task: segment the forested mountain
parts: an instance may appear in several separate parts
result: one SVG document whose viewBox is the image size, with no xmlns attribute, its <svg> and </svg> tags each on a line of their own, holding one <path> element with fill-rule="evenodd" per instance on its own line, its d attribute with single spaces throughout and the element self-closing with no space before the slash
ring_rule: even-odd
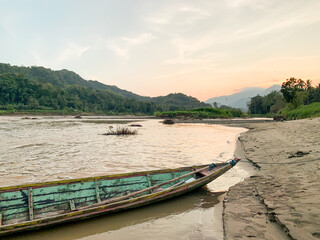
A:
<svg viewBox="0 0 320 240">
<path fill-rule="evenodd" d="M 91 112 L 109 114 L 119 113 L 140 114 L 146 114 L 150 115 L 157 111 L 180 110 L 191 109 L 197 107 L 203 107 L 208 105 L 203 103 L 192 97 L 179 93 L 157 98 L 143 97 L 138 95 L 116 87 L 103 84 L 96 81 L 88 81 L 83 79 L 75 73 L 67 70 L 55 71 L 41 67 L 22 67 L 12 66 L 8 64 L 0 64 L 0 110 L 16 109 L 17 110 L 31 110 L 35 109 L 46 110 L 61 110 Z"/>
<path fill-rule="evenodd" d="M 178 109 L 178 108 L 174 106 L 181 106 L 185 105 L 189 106 L 189 109 L 196 108 L 200 106 L 200 105 L 203 107 L 210 107 L 210 104 L 200 103 L 198 99 L 195 98 L 190 96 L 186 96 L 185 94 L 180 93 L 176 93 L 174 94 L 170 94 L 166 96 L 163 96 L 152 98 L 151 101 L 158 104 L 162 105 L 171 106 L 168 110 L 173 111 Z"/>
<path fill-rule="evenodd" d="M 17 66 L 13 66 L 6 64 L 0 63 L 0 73 L 13 73 L 22 75 L 26 78 L 36 80 L 43 83 L 51 83 L 53 86 L 64 87 L 68 85 L 79 85 L 81 86 L 99 90 L 108 90 L 123 96 L 127 98 L 131 98 L 139 100 L 150 100 L 150 98 L 141 96 L 125 90 L 123 90 L 115 86 L 107 85 L 101 83 L 97 81 L 89 80 L 85 80 L 78 75 L 74 72 L 65 69 L 57 71 L 52 70 L 47 68 L 35 66 L 29 67 Z"/>
</svg>

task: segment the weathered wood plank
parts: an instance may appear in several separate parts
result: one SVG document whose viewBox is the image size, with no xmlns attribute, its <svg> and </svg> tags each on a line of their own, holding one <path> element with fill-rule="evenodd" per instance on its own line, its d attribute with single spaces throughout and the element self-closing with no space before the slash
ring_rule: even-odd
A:
<svg viewBox="0 0 320 240">
<path fill-rule="evenodd" d="M 148 188 L 152 186 L 151 179 L 150 180 L 150 176 L 148 173 L 146 176 L 147 182 L 147 186 Z M 148 193 L 152 193 L 154 191 L 151 190 L 149 191 L 148 192 Z"/>
<path fill-rule="evenodd" d="M 178 180 L 184 179 L 184 178 L 192 176 L 195 176 L 195 174 L 204 170 L 208 168 L 208 166 L 205 166 L 205 167 L 198 169 L 194 171 L 189 172 L 185 174 L 175 178 L 151 187 L 135 192 L 131 193 L 132 194 L 127 194 L 123 196 L 117 197 L 107 200 L 103 201 L 100 203 L 93 204 L 94 206 L 98 206 L 104 204 L 108 204 L 113 203 L 119 201 L 125 200 L 139 195 L 143 193 L 144 194 L 147 192 L 157 188 L 162 187 L 169 184 L 170 183 L 174 183 L 170 185 L 172 185 Z"/>
<path fill-rule="evenodd" d="M 11 192 L 1 193 L 0 200 L 0 208 L 4 207 L 8 207 L 11 205 L 27 203 L 28 193 L 28 191 L 26 190 L 20 190 L 22 191 Z"/>
<path fill-rule="evenodd" d="M 110 187 L 118 185 L 131 185 L 135 184 L 146 183 L 146 181 L 145 176 L 138 176 L 134 177 L 126 178 L 122 179 L 118 179 L 102 180 L 100 182 L 99 187 Z"/>
<path fill-rule="evenodd" d="M 151 185 L 150 176 L 148 173 L 146 176 L 147 182 L 147 186 L 150 187 L 151 187 L 152 183 Z"/>
<path fill-rule="evenodd" d="M 8 206 L 6 206 L 0 207 L 0 212 L 2 212 L 18 208 L 28 208 L 28 204 L 24 202 L 17 204 L 12 204 Z"/>
<path fill-rule="evenodd" d="M 62 205 L 66 203 L 69 203 L 69 201 L 74 200 L 76 206 L 80 204 L 82 204 L 88 201 L 92 201 L 96 202 L 96 198 L 95 196 L 91 196 L 91 197 L 80 198 L 76 198 L 65 200 L 56 201 L 46 202 L 45 201 L 34 206 L 34 209 L 41 210 L 39 209 L 49 208 L 49 207 Z"/>
<path fill-rule="evenodd" d="M 91 196 L 95 196 L 95 188 L 91 188 L 91 189 L 84 190 L 73 192 L 65 191 L 67 192 L 51 193 L 53 194 L 39 195 L 34 197 L 36 203 L 46 201 L 60 201 L 67 200 L 65 201 L 71 200 L 75 198 L 83 198 Z"/>
<path fill-rule="evenodd" d="M 34 196 L 38 196 L 49 195 L 58 193 L 71 192 L 75 192 L 80 191 L 93 189 L 93 182 L 83 182 L 85 183 L 68 184 L 55 186 L 51 186 L 40 188 L 34 189 Z"/>
<path fill-rule="evenodd" d="M 62 204 L 66 201 L 72 200 L 76 200 L 77 204 L 82 204 L 86 201 L 91 200 L 93 196 L 96 198 L 96 189 L 91 186 L 93 182 L 89 182 L 91 183 L 90 189 L 81 190 L 81 188 L 90 186 L 87 184 L 78 185 L 72 184 L 71 188 L 70 186 L 59 186 L 49 187 L 52 188 L 48 191 L 40 188 L 32 190 L 33 202 L 33 209 L 39 209 Z M 29 206 L 27 191 L 23 190 L 24 191 L 10 192 L 1 194 L 1 199 L 5 199 L 4 201 L 0 201 L 0 210 L 5 212 L 5 214 L 10 216 L 14 214 L 19 214 L 28 211 Z M 112 186 L 106 189 L 101 189 L 99 196 L 100 198 L 107 199 L 111 196 L 109 194 L 121 196 L 123 191 L 129 190 L 133 192 L 140 190 L 148 186 L 143 181 L 143 184 L 129 183 L 130 184 L 118 185 Z M 15 198 L 19 197 L 21 199 L 10 200 L 10 196 Z M 72 191 L 64 192 L 63 191 L 80 189 L 74 192 Z M 134 179 L 140 182 L 141 176 L 139 179 Z M 117 180 L 115 181 L 121 184 L 121 181 Z M 57 189 L 60 193 L 55 192 Z M 54 194 L 50 194 L 51 191 Z"/>
<path fill-rule="evenodd" d="M 163 174 L 150 175 L 151 179 L 152 179 L 151 181 L 153 186 L 159 184 L 169 181 L 170 179 L 179 178 L 184 175 L 191 173 L 191 171 L 184 171 L 182 172 L 167 173 Z M 166 188 L 170 187 L 176 183 L 172 182 L 168 182 L 168 183 L 163 185 L 162 188 Z M 180 179 L 189 178 L 189 176 L 188 176 L 184 177 Z"/>
<path fill-rule="evenodd" d="M 58 205 L 54 205 L 48 206 L 44 208 L 37 209 L 34 211 L 34 215 L 37 216 L 41 216 L 41 218 L 45 217 L 48 215 L 52 215 L 52 213 L 61 212 L 66 212 L 70 211 L 70 202 L 63 202 L 65 203 L 61 203 Z M 78 203 L 74 202 L 74 204 L 76 209 L 80 207 L 86 206 L 96 203 L 96 199 L 94 198 L 90 199 L 87 199 L 89 200 Z"/>
<path fill-rule="evenodd" d="M 33 211 L 45 213 L 54 211 L 57 209 L 63 209 L 67 211 L 69 204 L 65 205 L 65 201 L 75 200 L 75 205 L 85 206 L 87 202 L 91 201 L 95 198 L 97 202 L 97 193 L 94 182 L 90 182 L 86 183 L 78 183 L 67 185 L 52 186 L 45 189 L 38 188 L 32 190 L 33 202 Z M 107 185 L 113 183 L 114 185 L 103 188 L 99 187 L 99 191 L 98 191 L 100 199 L 106 200 L 112 197 L 125 195 L 124 191 L 136 192 L 155 184 L 158 184 L 172 178 L 171 173 L 163 173 L 159 174 L 149 175 L 149 179 L 146 180 L 145 176 L 140 176 L 126 179 L 125 181 L 120 179 L 105 180 L 102 184 Z M 28 201 L 29 200 L 24 197 L 27 196 L 27 191 L 10 192 L 1 194 L 3 200 L 3 194 L 7 194 L 5 198 L 14 197 L 19 199 L 12 201 L 1 201 L 0 208 L 5 208 L 9 218 L 13 218 L 16 215 L 23 214 L 29 210 Z M 178 171 L 175 176 L 183 175 L 185 172 L 180 173 Z"/>
<path fill-rule="evenodd" d="M 10 215 L 3 215 L 3 217 L 2 221 L 4 226 L 11 223 L 17 222 L 19 218 L 19 221 L 29 221 L 29 215 L 28 211 L 23 212 L 18 214 Z"/>
<path fill-rule="evenodd" d="M 184 167 L 176 169 L 167 169 L 146 171 L 130 173 L 116 174 L 103 176 L 93 177 L 81 178 L 77 179 L 63 180 L 53 181 L 38 183 L 25 184 L 21 185 L 5 187 L 0 187 L 0 193 L 6 192 L 10 192 L 20 190 L 26 190 L 31 187 L 34 189 L 61 185 L 78 183 L 87 182 L 98 180 L 106 180 L 122 178 L 129 178 L 134 177 L 143 176 L 147 174 L 157 174 L 174 172 L 185 171 L 190 171 L 196 168 L 200 168 L 206 166 L 204 165 L 198 165 L 200 166 Z M 222 164 L 216 164 L 219 165 L 224 165 Z"/>
<path fill-rule="evenodd" d="M 143 183 L 128 185 L 119 185 L 107 187 L 101 187 L 100 185 L 100 197 L 103 194 L 108 194 L 116 192 L 120 192 L 131 191 L 131 192 L 144 189 L 145 188 L 148 186 L 146 181 Z"/>
<path fill-rule="evenodd" d="M 99 189 L 99 182 L 97 181 L 95 181 L 95 187 L 97 202 L 100 203 L 101 201 Z"/>
<path fill-rule="evenodd" d="M 6 212 L 2 213 L 7 215 L 3 215 L 3 221 L 11 219 L 17 218 L 17 216 L 24 216 L 25 218 L 25 220 L 29 220 L 29 210 L 28 208 L 26 209 L 21 209 L 15 210 L 14 212 L 10 212 L 8 213 Z"/>
<path fill-rule="evenodd" d="M 28 200 L 29 214 L 29 218 L 32 222 L 33 218 L 33 199 L 32 192 L 32 188 L 29 188 L 29 195 Z"/>
<path fill-rule="evenodd" d="M 33 204 L 35 207 L 39 201 L 42 206 L 43 201 L 50 201 L 68 200 L 81 197 L 85 198 L 96 194 L 96 190 L 93 191 L 92 186 L 92 181 L 87 183 L 80 183 L 68 185 L 53 186 L 45 189 L 41 188 L 33 189 Z M 129 182 L 117 179 L 109 180 L 102 182 L 101 186 L 108 184 L 108 189 L 102 188 L 110 194 L 112 192 L 117 192 L 113 189 L 118 188 L 117 191 L 132 191 L 130 192 L 138 191 L 144 188 L 150 186 L 146 183 L 140 181 L 144 178 L 140 176 L 138 177 L 133 177 Z M 9 192 L 1 194 L 1 200 L 0 209 L 5 208 L 10 208 L 10 206 L 14 206 L 21 205 L 23 208 L 23 204 L 27 201 L 26 194 L 22 194 L 26 191 L 18 191 L 14 192 Z M 154 175 L 150 175 L 150 180 L 149 184 L 159 183 L 168 179 L 167 173 L 163 174 L 158 174 L 161 176 Z M 115 185 L 116 182 L 120 185 Z M 49 197 L 44 196 L 49 194 Z M 110 186 L 111 182 L 114 184 Z"/>
<path fill-rule="evenodd" d="M 70 210 L 72 211 L 76 209 L 75 206 L 74 200 L 70 200 Z"/>
<path fill-rule="evenodd" d="M 86 183 L 77 184 L 65 185 L 53 186 L 44 188 L 40 188 L 34 189 L 34 196 L 42 196 L 54 194 L 65 193 L 67 192 L 71 194 L 75 193 L 79 191 L 89 191 L 94 190 L 95 192 L 95 182 L 88 182 Z M 139 177 L 139 179 L 132 179 L 136 181 L 130 181 L 118 179 L 104 181 L 99 182 L 99 187 L 105 187 L 112 188 L 120 186 L 129 186 L 137 184 L 141 184 L 145 183 L 145 179 Z M 140 180 L 142 179 L 143 181 Z"/>
<path fill-rule="evenodd" d="M 55 193 L 48 195 L 42 195 L 34 196 L 34 204 L 37 208 L 41 205 L 45 205 L 46 203 L 50 204 L 52 202 L 69 201 L 69 200 L 86 198 L 91 197 L 95 197 L 96 199 L 96 189 L 94 188 L 90 188 L 92 189 L 86 190 L 73 192 Z M 146 187 L 146 184 L 135 184 L 130 186 L 126 185 L 119 185 L 107 188 L 99 188 L 99 197 L 100 197 L 112 194 L 117 194 L 123 192 L 127 190 L 136 191 L 140 190 Z"/>
</svg>

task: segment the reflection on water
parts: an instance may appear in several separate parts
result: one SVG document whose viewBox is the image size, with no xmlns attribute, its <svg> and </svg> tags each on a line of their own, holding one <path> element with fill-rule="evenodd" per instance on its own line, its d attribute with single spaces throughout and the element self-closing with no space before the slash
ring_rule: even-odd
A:
<svg viewBox="0 0 320 240">
<path fill-rule="evenodd" d="M 0 186 L 15 185 L 30 182 L 35 182 L 80 177 L 103 175 L 113 173 L 127 172 L 186 166 L 227 160 L 233 156 L 237 135 L 246 130 L 239 128 L 230 128 L 216 125 L 188 124 L 163 125 L 157 120 L 137 120 L 143 127 L 138 129 L 138 135 L 130 136 L 105 136 L 100 134 L 107 132 L 108 126 L 119 124 L 119 120 L 94 119 L 40 118 L 36 120 L 23 120 L 18 117 L 0 117 L 0 182 Z M 14 239 L 128 239 L 134 238 L 147 239 L 222 239 L 221 214 L 221 202 L 223 195 L 213 193 L 219 191 L 224 191 L 248 175 L 247 171 L 237 166 L 203 189 L 172 200 L 146 207 L 125 212 L 43 230 L 35 233 L 31 233 L 15 236 Z M 131 124 L 127 121 L 122 120 L 122 124 Z"/>
</svg>

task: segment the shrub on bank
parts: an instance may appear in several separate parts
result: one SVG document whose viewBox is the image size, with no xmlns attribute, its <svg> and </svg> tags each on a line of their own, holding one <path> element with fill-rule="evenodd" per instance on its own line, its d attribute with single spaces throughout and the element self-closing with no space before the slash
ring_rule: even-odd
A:
<svg viewBox="0 0 320 240">
<path fill-rule="evenodd" d="M 198 108 L 196 109 L 189 110 L 183 111 L 176 111 L 160 112 L 156 112 L 155 115 L 157 117 L 165 118 L 169 118 L 198 119 L 219 118 L 224 118 L 243 117 L 247 117 L 248 115 L 240 110 L 241 109 L 229 108 L 225 109 L 213 108 Z"/>
<path fill-rule="evenodd" d="M 309 105 L 303 105 L 298 107 L 294 109 L 286 108 L 279 111 L 279 114 L 281 114 L 285 116 L 288 119 L 294 120 L 295 119 L 300 119 L 314 117 L 320 117 L 320 102 L 316 102 Z"/>
</svg>

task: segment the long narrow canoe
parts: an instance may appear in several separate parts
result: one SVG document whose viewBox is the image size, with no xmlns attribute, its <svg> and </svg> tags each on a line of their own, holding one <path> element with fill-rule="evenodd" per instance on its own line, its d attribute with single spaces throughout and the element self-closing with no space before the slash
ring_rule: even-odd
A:
<svg viewBox="0 0 320 240">
<path fill-rule="evenodd" d="M 0 236 L 22 231 L 38 229 L 44 227 L 96 216 L 145 205 L 178 196 L 203 186 L 220 176 L 234 166 L 240 159 L 235 158 L 226 163 L 220 163 L 214 164 L 179 168 L 129 173 L 68 180 L 28 184 L 16 186 L 0 187 Z"/>
</svg>

